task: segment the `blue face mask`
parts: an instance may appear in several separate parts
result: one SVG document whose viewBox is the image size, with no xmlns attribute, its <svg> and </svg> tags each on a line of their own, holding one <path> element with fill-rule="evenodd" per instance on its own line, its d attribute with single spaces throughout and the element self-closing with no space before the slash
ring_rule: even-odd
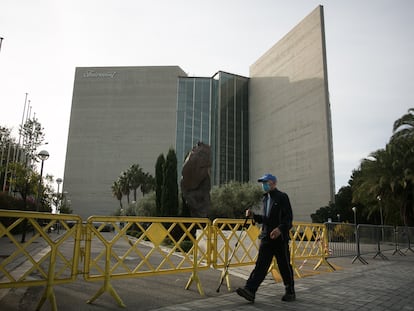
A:
<svg viewBox="0 0 414 311">
<path fill-rule="evenodd" d="M 263 191 L 268 192 L 270 191 L 270 185 L 267 183 L 262 183 L 262 187 Z"/>
</svg>

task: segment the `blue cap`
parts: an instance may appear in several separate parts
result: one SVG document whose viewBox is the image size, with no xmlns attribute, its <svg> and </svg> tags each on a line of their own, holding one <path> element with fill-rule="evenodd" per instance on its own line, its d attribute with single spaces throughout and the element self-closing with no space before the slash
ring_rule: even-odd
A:
<svg viewBox="0 0 414 311">
<path fill-rule="evenodd" d="M 265 174 L 257 180 L 259 181 L 257 182 L 262 182 L 271 181 L 276 182 L 277 180 L 276 176 L 275 176 L 271 174 Z"/>
</svg>

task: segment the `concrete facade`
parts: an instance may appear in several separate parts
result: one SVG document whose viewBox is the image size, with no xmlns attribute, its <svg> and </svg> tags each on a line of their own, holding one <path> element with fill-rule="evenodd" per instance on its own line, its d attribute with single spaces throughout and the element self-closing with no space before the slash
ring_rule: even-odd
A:
<svg viewBox="0 0 414 311">
<path fill-rule="evenodd" d="M 76 68 L 64 177 L 64 190 L 68 193 L 74 213 L 85 219 L 91 215 L 111 215 L 120 205 L 112 195 L 111 186 L 123 170 L 127 170 L 132 164 L 139 164 L 145 172 L 155 175 L 155 161 L 160 153 L 166 154 L 171 147 L 175 147 L 177 84 L 178 76 L 186 76 L 185 72 L 177 66 L 165 67 L 87 67 Z"/>
<path fill-rule="evenodd" d="M 278 176 L 278 187 L 289 194 L 293 208 L 295 221 L 310 221 L 310 214 L 334 200 L 335 191 L 331 125 L 324 31 L 323 7 L 319 6 L 284 37 L 272 47 L 250 67 L 250 77 L 248 81 L 248 109 L 242 124 L 248 124 L 243 135 L 248 136 L 250 149 L 246 156 L 250 169 L 242 170 L 243 178 L 233 177 L 241 182 L 247 174 L 253 182 L 264 173 L 269 172 Z M 74 212 L 85 219 L 91 215 L 111 215 L 120 205 L 112 195 L 111 186 L 121 173 L 133 164 L 139 164 L 145 171 L 155 176 L 155 162 L 159 154 L 167 152 L 170 147 L 176 148 L 176 137 L 182 135 L 183 119 L 177 111 L 179 77 L 187 77 L 185 73 L 179 66 L 153 67 L 84 67 L 76 69 L 64 178 L 64 191 L 68 191 Z M 218 123 L 212 122 L 210 132 L 221 131 Z M 187 122 L 196 124 L 193 112 Z M 219 106 L 217 114 L 228 115 Z M 222 169 L 221 174 L 230 173 Z M 184 155 L 189 150 L 181 150 Z"/>
<path fill-rule="evenodd" d="M 323 6 L 317 8 L 253 64 L 250 68 L 249 105 L 250 113 L 250 176 L 252 180 L 269 171 L 278 177 L 278 187 L 290 195 L 295 221 L 310 221 L 310 214 L 320 207 L 328 205 L 329 200 L 334 200 L 335 189 L 334 184 L 333 153 L 326 59 L 323 16 Z"/>
</svg>

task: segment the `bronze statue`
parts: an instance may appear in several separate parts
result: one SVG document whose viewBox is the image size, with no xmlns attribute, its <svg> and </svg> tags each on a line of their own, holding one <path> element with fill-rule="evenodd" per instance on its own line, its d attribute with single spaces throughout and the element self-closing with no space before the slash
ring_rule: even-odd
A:
<svg viewBox="0 0 414 311">
<path fill-rule="evenodd" d="M 211 150 L 210 146 L 199 141 L 192 149 L 187 156 L 184 162 L 181 180 L 181 190 L 184 203 L 187 204 L 190 210 L 191 217 L 207 217 L 210 207 L 210 198 L 211 182 L 210 178 L 211 160 Z"/>
</svg>

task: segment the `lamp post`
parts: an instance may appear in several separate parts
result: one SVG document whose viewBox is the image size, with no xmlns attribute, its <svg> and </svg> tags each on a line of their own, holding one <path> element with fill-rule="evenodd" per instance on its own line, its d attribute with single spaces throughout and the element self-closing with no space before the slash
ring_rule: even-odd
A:
<svg viewBox="0 0 414 311">
<path fill-rule="evenodd" d="M 355 228 L 357 225 L 357 215 L 356 217 L 357 208 L 356 207 L 352 207 L 352 210 L 354 214 L 354 222 Z"/>
<path fill-rule="evenodd" d="M 56 209 L 55 213 L 58 214 L 60 214 L 61 202 L 61 198 L 59 196 L 59 191 L 60 185 L 63 181 L 63 179 L 62 178 L 58 178 L 57 177 L 56 182 L 58 186 L 57 190 L 56 205 Z M 59 235 L 60 231 L 60 222 L 58 219 L 57 224 L 57 232 Z"/>
<path fill-rule="evenodd" d="M 63 179 L 61 178 L 57 178 L 56 181 L 58 187 L 57 188 L 56 209 L 55 213 L 58 214 L 60 213 L 60 205 L 61 201 L 59 197 L 59 193 L 60 185 L 63 181 Z"/>
<path fill-rule="evenodd" d="M 377 197 L 378 202 L 379 200 L 380 214 L 380 220 L 382 231 L 382 238 L 381 236 L 382 240 L 384 236 L 384 230 L 383 225 L 384 227 L 383 213 L 381 197 L 379 194 Z"/>
<path fill-rule="evenodd" d="M 37 156 L 41 161 L 41 167 L 39 183 L 38 192 L 38 203 L 36 207 L 36 211 L 39 211 L 39 205 L 40 205 L 42 182 L 43 171 L 44 161 L 48 159 L 49 157 L 49 153 L 45 150 L 43 150 L 39 152 Z"/>
</svg>

